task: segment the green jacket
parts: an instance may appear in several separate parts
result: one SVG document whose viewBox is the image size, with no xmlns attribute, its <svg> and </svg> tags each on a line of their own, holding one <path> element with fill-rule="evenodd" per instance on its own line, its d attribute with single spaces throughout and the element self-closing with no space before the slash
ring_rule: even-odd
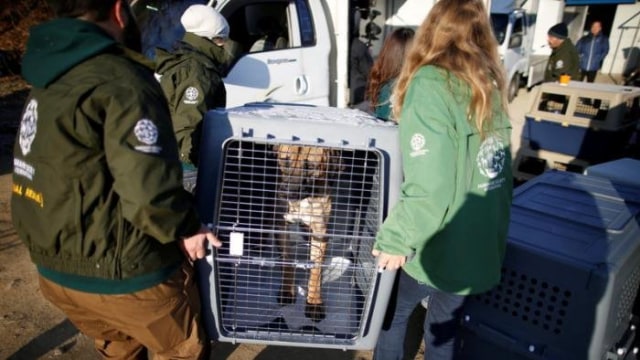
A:
<svg viewBox="0 0 640 360">
<path fill-rule="evenodd" d="M 57 19 L 32 28 L 22 66 L 24 78 L 33 86 L 23 113 L 14 149 L 12 215 L 15 229 L 30 251 L 31 256 L 42 275 L 65 286 L 93 293 L 125 293 L 150 287 L 166 279 L 185 258 L 176 240 L 196 233 L 200 226 L 191 195 L 183 189 L 181 168 L 166 102 L 151 69 L 142 64 L 142 55 L 125 50 L 96 25 L 76 19 Z"/>
<path fill-rule="evenodd" d="M 386 82 L 380 89 L 378 96 L 376 105 L 374 106 L 374 110 L 375 116 L 381 119 L 387 120 L 391 120 L 392 116 L 392 110 L 391 99 L 393 87 L 395 86 L 395 78 Z"/>
<path fill-rule="evenodd" d="M 374 248 L 390 254 L 410 256 L 403 269 L 415 279 L 446 292 L 464 294 L 483 292 L 498 284 L 505 250 L 512 194 L 510 139 L 511 127 L 507 115 L 502 111 L 496 94 L 493 121 L 494 130 L 488 133 L 484 140 L 467 118 L 467 105 L 471 99 L 468 86 L 443 70 L 433 66 L 425 66 L 420 69 L 412 79 L 406 94 L 399 123 L 400 143 L 403 161 L 404 177 L 399 201 L 389 214 L 378 233 Z"/>
<path fill-rule="evenodd" d="M 559 81 L 560 75 L 566 74 L 570 75 L 573 80 L 580 80 L 580 74 L 579 55 L 573 43 L 567 37 L 558 48 L 553 49 L 548 61 L 544 77 L 544 81 L 547 82 Z"/>
<path fill-rule="evenodd" d="M 227 59 L 227 55 L 224 49 L 203 38 L 190 33 L 185 33 L 183 40 L 175 51 L 171 52 L 161 49 L 156 49 L 156 73 L 161 76 L 160 83 L 168 101 L 176 137 L 179 145 L 181 161 L 197 165 L 202 123 L 204 115 L 208 110 L 226 106 L 226 90 L 222 79 Z"/>
</svg>

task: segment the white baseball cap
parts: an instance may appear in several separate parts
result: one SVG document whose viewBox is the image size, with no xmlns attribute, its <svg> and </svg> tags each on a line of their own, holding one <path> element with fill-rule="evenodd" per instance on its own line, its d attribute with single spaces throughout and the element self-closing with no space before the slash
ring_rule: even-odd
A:
<svg viewBox="0 0 640 360">
<path fill-rule="evenodd" d="M 180 20 L 186 32 L 189 32 L 202 37 L 212 39 L 217 37 L 227 39 L 229 36 L 230 27 L 227 21 L 223 16 L 210 6 L 197 4 L 188 7 L 182 15 Z"/>
</svg>

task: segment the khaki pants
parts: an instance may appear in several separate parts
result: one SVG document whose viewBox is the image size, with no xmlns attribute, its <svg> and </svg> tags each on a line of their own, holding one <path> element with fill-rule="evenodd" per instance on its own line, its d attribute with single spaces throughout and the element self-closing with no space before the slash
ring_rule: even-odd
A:
<svg viewBox="0 0 640 360">
<path fill-rule="evenodd" d="M 198 290 L 193 277 L 194 273 L 191 265 L 185 263 L 168 280 L 154 287 L 130 294 L 114 295 L 92 294 L 65 288 L 40 276 L 40 288 L 44 297 L 63 311 L 69 319 L 81 332 L 94 339 L 97 351 L 105 358 L 114 359 L 147 359 L 147 350 L 153 354 L 153 359 L 201 359 L 205 351 L 205 335 L 200 323 L 200 303 Z"/>
</svg>

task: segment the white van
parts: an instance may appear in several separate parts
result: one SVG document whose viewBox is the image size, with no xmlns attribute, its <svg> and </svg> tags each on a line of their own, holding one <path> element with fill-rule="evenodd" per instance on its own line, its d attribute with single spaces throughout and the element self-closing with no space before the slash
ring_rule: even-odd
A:
<svg viewBox="0 0 640 360">
<path fill-rule="evenodd" d="M 368 10 L 370 1 L 352 0 L 223 0 L 210 3 L 227 19 L 230 25 L 230 39 L 239 44 L 241 54 L 233 64 L 224 80 L 227 92 L 227 106 L 232 107 L 255 101 L 265 101 L 346 107 L 349 101 L 348 97 L 349 29 L 354 9 Z M 143 32 L 143 51 L 150 59 L 155 56 L 154 47 L 171 48 L 172 44 L 181 38 L 184 32 L 179 21 L 182 12 L 191 4 L 208 2 L 193 0 L 174 1 L 160 0 L 137 0 L 133 5 Z"/>
<path fill-rule="evenodd" d="M 228 19 L 231 30 L 231 39 L 239 43 L 244 53 L 232 67 L 224 80 L 227 91 L 227 103 L 229 107 L 254 101 L 301 102 L 317 105 L 329 105 L 330 91 L 330 71 L 329 66 L 332 43 L 328 24 L 320 1 L 295 0 L 283 1 L 274 0 L 257 2 L 249 0 L 228 0 L 220 2 L 217 8 Z"/>
</svg>

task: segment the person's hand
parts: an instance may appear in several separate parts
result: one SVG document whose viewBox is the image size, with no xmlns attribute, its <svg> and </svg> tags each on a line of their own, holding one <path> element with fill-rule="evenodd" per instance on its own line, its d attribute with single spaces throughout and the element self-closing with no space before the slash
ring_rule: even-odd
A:
<svg viewBox="0 0 640 360">
<path fill-rule="evenodd" d="M 206 254 L 206 242 L 208 241 L 213 247 L 219 248 L 222 244 L 218 238 L 205 225 L 201 225 L 201 227 L 197 233 L 193 235 L 180 240 L 180 247 L 190 261 L 193 261 L 204 258 Z"/>
<path fill-rule="evenodd" d="M 388 254 L 376 249 L 372 249 L 372 255 L 378 259 L 378 270 L 396 270 L 402 267 L 406 262 L 406 255 L 396 255 Z"/>
</svg>

